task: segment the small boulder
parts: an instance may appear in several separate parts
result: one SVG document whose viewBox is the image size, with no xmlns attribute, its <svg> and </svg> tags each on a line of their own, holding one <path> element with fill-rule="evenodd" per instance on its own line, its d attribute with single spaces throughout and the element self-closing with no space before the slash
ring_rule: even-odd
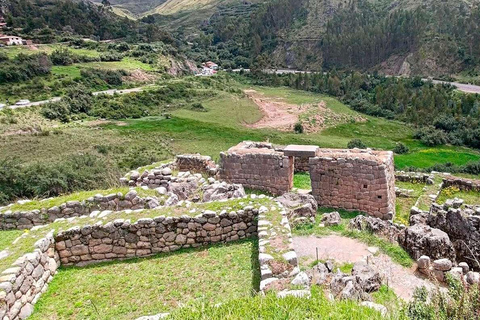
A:
<svg viewBox="0 0 480 320">
<path fill-rule="evenodd" d="M 433 267 L 435 270 L 444 271 L 448 271 L 451 269 L 452 269 L 453 264 L 452 263 L 449 259 L 445 259 L 438 259 L 434 261 L 433 262 Z"/>
<path fill-rule="evenodd" d="M 337 212 L 332 212 L 330 213 L 326 213 L 322 216 L 321 220 L 324 224 L 326 226 L 338 226 L 341 222 L 341 217 L 339 213 Z"/>
</svg>

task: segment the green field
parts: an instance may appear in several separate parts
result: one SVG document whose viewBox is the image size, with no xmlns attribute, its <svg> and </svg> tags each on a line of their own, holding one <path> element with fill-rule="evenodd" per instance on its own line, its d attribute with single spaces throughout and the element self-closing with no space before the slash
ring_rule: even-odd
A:
<svg viewBox="0 0 480 320">
<path fill-rule="evenodd" d="M 229 244 L 215 245 L 208 248 L 189 249 L 145 259 L 137 259 L 120 262 L 108 263 L 82 268 L 69 268 L 61 269 L 49 286 L 49 290 L 43 295 L 35 307 L 35 311 L 30 319 L 134 319 L 142 316 L 171 311 L 176 308 L 197 303 L 220 303 L 235 299 L 250 297 L 258 289 L 259 283 L 257 245 L 255 241 L 244 241 Z"/>
<path fill-rule="evenodd" d="M 477 151 L 461 147 L 445 146 L 434 148 L 424 146 L 412 138 L 413 130 L 403 123 L 361 115 L 368 121 L 355 123 L 341 124 L 317 133 L 307 134 L 299 134 L 278 131 L 273 129 L 252 129 L 244 126 L 255 122 L 261 117 L 261 113 L 252 101 L 240 94 L 221 91 L 215 97 L 199 100 L 207 112 L 202 112 L 183 107 L 181 103 L 174 109 L 171 120 L 160 117 L 152 117 L 123 121 L 128 125 L 105 124 L 93 136 L 87 122 L 75 124 L 60 127 L 62 134 L 41 137 L 28 135 L 14 135 L 5 140 L 0 137 L 0 153 L 5 157 L 18 157 L 23 162 L 53 160 L 63 157 L 68 154 L 92 150 L 97 145 L 109 145 L 115 150 L 116 146 L 129 148 L 140 145 L 149 146 L 158 146 L 159 139 L 167 147 L 165 157 L 181 153 L 202 153 L 218 159 L 219 153 L 244 140 L 267 141 L 277 144 L 314 144 L 322 147 L 345 148 L 350 140 L 357 138 L 362 140 L 368 147 L 391 150 L 397 142 L 402 142 L 411 148 L 409 154 L 395 156 L 396 168 L 401 169 L 411 166 L 426 168 L 438 163 L 447 163 L 462 164 L 480 159 L 480 155 Z M 281 88 L 254 88 L 268 96 L 276 96 L 284 98 L 293 103 L 309 103 L 324 100 L 328 108 L 338 114 L 357 114 L 336 100 L 319 95 Z M 66 67 L 63 72 L 74 75 L 74 68 Z M 28 156 L 35 149 L 35 160 Z M 12 124 L 3 128 L 14 127 L 19 125 Z M 41 125 L 48 128 L 48 122 Z M 56 72 L 62 72 L 60 67 Z M 65 144 L 71 147 L 64 148 Z"/>
</svg>

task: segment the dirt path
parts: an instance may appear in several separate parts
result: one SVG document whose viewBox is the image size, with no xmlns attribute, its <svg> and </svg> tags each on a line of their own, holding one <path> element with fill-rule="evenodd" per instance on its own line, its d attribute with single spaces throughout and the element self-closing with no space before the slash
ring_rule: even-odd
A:
<svg viewBox="0 0 480 320">
<path fill-rule="evenodd" d="M 322 260 L 332 259 L 341 264 L 346 263 L 352 263 L 363 260 L 370 256 L 368 260 L 371 265 L 381 273 L 382 277 L 388 281 L 388 285 L 392 288 L 397 295 L 407 301 L 411 300 L 414 292 L 417 287 L 425 286 L 430 289 L 435 288 L 434 284 L 421 276 L 414 271 L 414 267 L 410 268 L 405 268 L 394 262 L 389 256 L 382 254 L 372 255 L 368 248 L 368 246 L 356 240 L 338 235 L 331 235 L 319 238 L 314 236 L 304 237 L 293 237 L 294 245 L 297 255 L 303 263 L 308 264 L 316 259 L 316 248 L 318 248 L 319 259 Z"/>
</svg>

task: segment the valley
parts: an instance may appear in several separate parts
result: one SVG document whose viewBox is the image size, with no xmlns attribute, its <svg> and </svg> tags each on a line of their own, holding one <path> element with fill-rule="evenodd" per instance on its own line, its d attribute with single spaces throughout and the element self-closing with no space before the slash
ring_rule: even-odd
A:
<svg viewBox="0 0 480 320">
<path fill-rule="evenodd" d="M 393 319 L 398 320 L 475 319 L 480 309 L 480 83 L 479 0 L 446 1 L 388 0 L 93 0 L 0 0 L 0 320 L 49 319 L 124 319 L 147 320 L 172 319 Z"/>
</svg>

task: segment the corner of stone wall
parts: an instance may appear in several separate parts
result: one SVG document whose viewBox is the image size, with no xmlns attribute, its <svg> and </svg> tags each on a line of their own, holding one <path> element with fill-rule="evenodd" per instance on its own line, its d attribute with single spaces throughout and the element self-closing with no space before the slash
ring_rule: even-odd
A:
<svg viewBox="0 0 480 320">
<path fill-rule="evenodd" d="M 59 258 L 54 248 L 55 241 L 52 231 L 44 238 L 37 241 L 34 246 L 34 251 L 23 256 L 17 259 L 9 269 L 3 271 L 0 276 L 0 319 L 25 319 L 33 312 L 35 304 L 43 293 L 47 290 L 48 284 L 56 273 L 60 263 Z"/>
</svg>

